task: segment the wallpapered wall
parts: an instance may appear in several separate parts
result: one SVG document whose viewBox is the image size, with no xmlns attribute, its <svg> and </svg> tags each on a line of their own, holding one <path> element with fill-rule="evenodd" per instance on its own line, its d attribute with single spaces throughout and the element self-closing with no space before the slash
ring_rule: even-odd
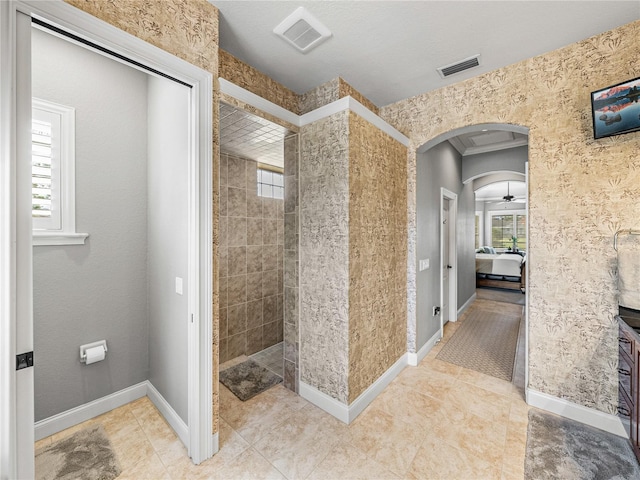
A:
<svg viewBox="0 0 640 480">
<path fill-rule="evenodd" d="M 224 50 L 219 49 L 219 76 L 229 81 L 296 114 L 299 114 L 299 98 L 297 94 L 251 66 L 243 62 Z"/>
<path fill-rule="evenodd" d="M 218 10 L 211 4 L 203 0 L 165 0 L 161 2 L 145 0 L 64 0 L 68 3 L 108 23 L 150 43 L 211 73 L 216 80 L 218 73 Z M 218 135 L 219 128 L 218 109 L 218 89 L 216 85 L 213 94 L 213 200 L 213 356 L 213 433 L 218 431 L 218 352 L 219 342 L 218 331 L 219 325 L 218 308 L 218 254 L 219 190 L 219 158 Z"/>
<path fill-rule="evenodd" d="M 302 127 L 300 133 L 299 197 L 300 243 L 299 247 L 300 345 L 300 381 L 312 386 L 343 403 L 348 404 L 349 298 L 349 144 L 348 132 L 349 113 L 344 111 Z"/>
<path fill-rule="evenodd" d="M 406 268 L 407 228 L 406 205 L 406 147 L 359 116 L 350 111 L 349 118 L 349 404 L 353 401 L 395 363 L 406 351 Z"/>
<path fill-rule="evenodd" d="M 352 112 L 344 111 L 301 128 L 300 139 L 300 364 L 301 380 L 345 404 L 351 403 L 401 357 L 406 349 L 406 147 Z"/>
<path fill-rule="evenodd" d="M 617 327 L 613 317 L 617 307 L 613 235 L 619 228 L 640 228 L 640 134 L 636 133 L 600 140 L 592 139 L 590 92 L 640 75 L 637 53 L 640 42 L 640 20 L 564 48 L 434 91 L 381 108 L 381 116 L 412 139 L 408 157 L 409 241 L 409 322 L 415 330 L 415 304 L 416 178 L 416 149 L 442 133 L 461 127 L 488 122 L 516 124 L 529 128 L 529 183 L 530 233 L 528 250 L 530 315 L 529 320 L 529 388 L 613 414 L 617 404 Z"/>
</svg>

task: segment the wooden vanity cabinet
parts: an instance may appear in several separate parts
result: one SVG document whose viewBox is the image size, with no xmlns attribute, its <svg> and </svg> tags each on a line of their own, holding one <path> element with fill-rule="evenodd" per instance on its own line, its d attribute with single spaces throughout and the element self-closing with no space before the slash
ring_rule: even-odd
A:
<svg viewBox="0 0 640 480">
<path fill-rule="evenodd" d="M 640 335 L 633 330 L 622 318 L 618 317 L 619 329 L 618 341 L 619 347 L 619 365 L 618 369 L 619 387 L 619 396 L 618 415 L 621 419 L 629 436 L 636 457 L 640 462 L 640 438 L 639 434 L 640 412 L 638 385 L 640 366 Z"/>
</svg>

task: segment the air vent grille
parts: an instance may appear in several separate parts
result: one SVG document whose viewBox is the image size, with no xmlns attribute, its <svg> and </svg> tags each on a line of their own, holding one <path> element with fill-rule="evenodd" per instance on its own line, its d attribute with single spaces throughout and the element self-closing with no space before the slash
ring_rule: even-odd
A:
<svg viewBox="0 0 640 480">
<path fill-rule="evenodd" d="M 442 67 L 436 68 L 441 77 L 444 78 L 478 66 L 480 65 L 480 55 L 478 54 L 455 63 Z"/>
<path fill-rule="evenodd" d="M 304 53 L 309 51 L 327 39 L 331 36 L 331 32 L 314 17 L 303 7 L 299 7 L 274 29 L 274 33 L 280 36 L 299 50 Z"/>
</svg>

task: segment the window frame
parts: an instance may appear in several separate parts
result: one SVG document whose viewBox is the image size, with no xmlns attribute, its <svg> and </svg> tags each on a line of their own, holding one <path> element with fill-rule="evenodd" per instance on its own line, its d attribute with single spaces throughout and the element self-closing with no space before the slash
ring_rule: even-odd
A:
<svg viewBox="0 0 640 480">
<path fill-rule="evenodd" d="M 258 166 L 257 169 L 257 183 L 256 192 L 257 196 L 264 198 L 271 198 L 279 200 L 284 200 L 284 173 L 275 169 L 265 168 Z M 263 181 L 262 176 L 263 172 L 273 175 L 278 175 L 282 180 L 282 184 L 278 185 L 271 180 L 271 183 Z M 272 195 L 264 195 L 262 187 L 266 185 L 271 187 Z M 276 190 L 274 190 L 274 187 L 280 190 L 283 196 L 276 196 L 272 193 Z"/>
<path fill-rule="evenodd" d="M 52 150 L 56 152 L 57 159 L 52 152 L 52 218 L 48 219 L 32 218 L 33 246 L 60 245 L 83 245 L 89 234 L 76 232 L 75 211 L 75 108 L 32 97 L 32 119 L 42 119 L 44 115 L 58 120 L 57 125 L 52 124 L 52 147 L 54 142 L 54 131 L 58 132 L 58 147 Z M 54 184 L 54 174 L 56 179 Z"/>
<path fill-rule="evenodd" d="M 517 236 L 517 217 L 520 216 L 527 218 L 528 214 L 527 209 L 512 209 L 510 210 L 494 210 L 488 211 L 486 226 L 488 232 L 490 232 L 488 239 L 489 243 L 488 243 L 491 247 L 502 250 L 508 250 L 508 247 L 499 246 L 501 247 L 493 246 L 493 216 L 511 216 L 513 219 L 513 231 L 517 238 L 521 238 Z M 526 230 L 525 233 L 525 247 L 518 246 L 518 249 L 526 251 L 528 243 L 528 238 L 526 238 Z"/>
</svg>

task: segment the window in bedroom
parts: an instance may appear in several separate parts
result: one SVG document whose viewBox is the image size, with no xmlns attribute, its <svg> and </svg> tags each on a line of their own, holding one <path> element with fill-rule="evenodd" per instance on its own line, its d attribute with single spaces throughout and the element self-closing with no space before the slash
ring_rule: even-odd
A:
<svg viewBox="0 0 640 480">
<path fill-rule="evenodd" d="M 475 211 L 475 249 L 477 249 L 484 245 L 483 218 L 483 211 Z"/>
<path fill-rule="evenodd" d="M 495 248 L 502 248 L 507 249 L 513 246 L 515 236 L 516 239 L 516 247 L 520 250 L 526 250 L 526 213 L 508 212 L 501 211 L 491 213 L 491 246 Z"/>
<path fill-rule="evenodd" d="M 60 245 L 83 244 L 88 234 L 79 234 L 75 232 L 75 112 L 74 108 L 34 98 L 32 102 L 32 211 L 33 245 Z"/>
<path fill-rule="evenodd" d="M 260 168 L 257 168 L 257 180 L 258 196 L 280 199 L 284 199 L 284 181 L 283 174 L 278 172 Z"/>
</svg>

